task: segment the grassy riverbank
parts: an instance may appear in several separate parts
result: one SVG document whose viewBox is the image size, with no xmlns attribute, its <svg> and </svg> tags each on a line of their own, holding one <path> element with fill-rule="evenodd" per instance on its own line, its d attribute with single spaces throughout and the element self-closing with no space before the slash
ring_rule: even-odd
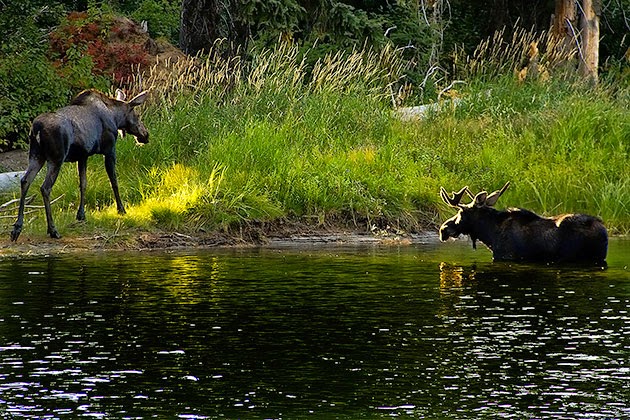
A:
<svg viewBox="0 0 630 420">
<path fill-rule="evenodd" d="M 298 221 L 311 225 L 343 225 L 365 229 L 389 227 L 406 231 L 419 231 L 435 225 L 454 212 L 441 203 L 438 193 L 440 185 L 451 191 L 468 184 L 472 190 L 498 189 L 509 179 L 513 184 L 497 206 L 520 206 L 548 215 L 565 212 L 582 212 L 602 216 L 612 233 L 630 233 L 630 92 L 627 86 L 588 88 L 566 80 L 518 83 L 513 76 L 458 85 L 460 101 L 456 107 L 445 103 L 441 110 L 420 121 L 402 122 L 393 115 L 390 94 L 403 69 L 394 52 L 331 58 L 309 77 L 295 49 L 264 53 L 248 68 L 238 60 L 223 61 L 218 57 L 177 70 L 180 79 L 154 87 L 151 103 L 145 107 L 143 119 L 151 133 L 150 144 L 139 148 L 129 137 L 118 144 L 118 177 L 128 214 L 122 218 L 116 214 L 111 191 L 100 157 L 91 158 L 88 169 L 87 224 L 74 224 L 79 185 L 75 165 L 65 165 L 52 195 L 65 195 L 54 207 L 61 235 L 77 233 L 112 234 L 116 232 L 157 230 L 189 233 L 223 231 L 256 222 Z M 26 216 L 24 236 L 46 233 L 43 210 Z M 6 238 L 13 219 L 3 219 Z M 30 192 L 38 195 L 42 174 Z"/>
</svg>

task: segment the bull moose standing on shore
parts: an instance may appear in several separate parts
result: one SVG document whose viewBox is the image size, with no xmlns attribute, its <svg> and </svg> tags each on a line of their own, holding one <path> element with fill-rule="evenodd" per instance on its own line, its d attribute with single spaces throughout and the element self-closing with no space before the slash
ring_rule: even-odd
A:
<svg viewBox="0 0 630 420">
<path fill-rule="evenodd" d="M 452 237 L 457 237 L 461 234 L 470 236 L 475 249 L 477 239 L 487 246 L 493 253 L 493 260 L 543 262 L 577 262 L 604 265 L 607 253 L 608 238 L 606 229 L 599 218 L 582 214 L 566 214 L 553 217 L 543 217 L 524 209 L 508 209 L 500 212 L 493 207 L 509 185 L 508 181 L 502 189 L 489 194 L 484 190 L 473 197 L 467 186 L 449 197 L 445 189 L 441 188 L 440 195 L 445 203 L 458 210 L 457 215 L 444 222 L 440 228 L 440 238 L 442 242 Z M 468 194 L 473 200 L 468 204 L 460 204 L 463 194 Z"/>
<path fill-rule="evenodd" d="M 16 242 L 22 230 L 26 194 L 32 182 L 46 161 L 47 171 L 41 190 L 47 219 L 48 233 L 52 238 L 60 238 L 52 217 L 50 199 L 51 190 L 57 178 L 63 162 L 78 162 L 80 193 L 80 202 L 76 216 L 77 220 L 85 220 L 84 197 L 87 183 L 86 172 L 88 157 L 95 154 L 105 155 L 105 166 L 113 191 L 119 213 L 124 215 L 125 211 L 119 193 L 115 168 L 116 158 L 115 148 L 119 130 L 134 135 L 139 143 L 148 143 L 149 133 L 133 109 L 146 101 L 148 92 L 142 92 L 129 101 L 125 101 L 125 94 L 118 89 L 115 99 L 95 90 L 86 90 L 77 95 L 69 105 L 54 112 L 42 114 L 34 120 L 29 135 L 29 163 L 25 174 L 21 180 L 21 194 L 17 219 L 11 233 L 11 240 Z"/>
</svg>

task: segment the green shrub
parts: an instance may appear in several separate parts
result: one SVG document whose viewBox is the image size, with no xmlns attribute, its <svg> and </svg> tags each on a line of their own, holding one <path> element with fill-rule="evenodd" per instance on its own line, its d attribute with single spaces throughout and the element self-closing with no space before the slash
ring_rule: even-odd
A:
<svg viewBox="0 0 630 420">
<path fill-rule="evenodd" d="M 0 59 L 0 151 L 26 147 L 30 123 L 35 116 L 67 104 L 71 94 L 70 88 L 59 75 L 47 59 L 38 52 L 27 51 Z"/>
<path fill-rule="evenodd" d="M 124 20 L 118 19 L 112 14 L 91 10 L 87 12 L 71 12 L 50 35 L 51 55 L 60 72 L 67 77 L 72 86 L 84 88 L 97 88 L 105 91 L 110 84 L 110 77 L 117 86 L 125 85 L 137 72 L 139 67 L 148 64 L 148 55 L 142 43 L 133 42 L 133 36 L 139 33 L 137 27 Z"/>
<path fill-rule="evenodd" d="M 55 7 L 38 9 L 29 7 L 29 2 L 21 5 L 30 13 L 13 33 L 7 34 L 0 55 L 0 151 L 26 147 L 30 122 L 38 115 L 66 105 L 73 94 L 83 89 L 92 87 L 106 89 L 109 85 L 106 79 L 94 75 L 92 71 L 94 66 L 91 56 L 85 54 L 85 48 L 81 45 L 68 44 L 63 65 L 50 61 L 47 34 L 39 25 L 49 25 L 59 19 L 60 7 Z M 10 10 L 0 15 L 7 25 L 16 25 L 8 17 Z M 11 7 L 19 7 L 13 3 Z"/>
</svg>

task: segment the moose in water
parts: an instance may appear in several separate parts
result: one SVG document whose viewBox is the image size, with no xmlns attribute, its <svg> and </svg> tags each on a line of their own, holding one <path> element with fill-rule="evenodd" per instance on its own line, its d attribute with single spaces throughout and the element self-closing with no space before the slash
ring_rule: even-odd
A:
<svg viewBox="0 0 630 420">
<path fill-rule="evenodd" d="M 485 190 L 473 196 L 467 186 L 449 196 L 443 186 L 440 191 L 441 197 L 446 204 L 458 210 L 457 214 L 444 222 L 440 228 L 440 240 L 443 241 L 463 235 L 469 235 L 475 249 L 477 239 L 487 246 L 493 253 L 493 259 L 499 261 L 558 262 L 580 262 L 604 265 L 607 253 L 608 238 L 606 229 L 599 218 L 582 214 L 566 214 L 553 217 L 542 217 L 528 210 L 511 208 L 503 211 L 497 210 L 493 207 L 511 183 L 507 182 L 501 189 L 489 194 Z M 464 194 L 468 194 L 472 200 L 469 204 L 460 204 Z"/>
<path fill-rule="evenodd" d="M 115 167 L 116 159 L 115 147 L 119 130 L 133 135 L 139 143 L 148 143 L 149 133 L 135 112 L 134 108 L 144 103 L 148 95 L 147 90 L 125 102 L 125 95 L 121 90 L 117 90 L 115 99 L 95 90 L 87 90 L 80 93 L 71 101 L 70 105 L 53 112 L 40 115 L 33 121 L 29 136 L 29 161 L 27 170 L 21 180 L 21 194 L 17 219 L 11 233 L 11 240 L 16 242 L 22 230 L 26 194 L 32 182 L 46 161 L 47 171 L 41 190 L 47 219 L 48 233 L 52 238 L 60 238 L 51 213 L 50 193 L 64 162 L 78 162 L 80 194 L 80 202 L 76 216 L 77 220 L 85 220 L 84 201 L 87 182 L 86 175 L 88 157 L 95 154 L 104 154 L 105 166 L 113 191 L 119 214 L 124 214 L 125 210 L 120 197 Z"/>
</svg>

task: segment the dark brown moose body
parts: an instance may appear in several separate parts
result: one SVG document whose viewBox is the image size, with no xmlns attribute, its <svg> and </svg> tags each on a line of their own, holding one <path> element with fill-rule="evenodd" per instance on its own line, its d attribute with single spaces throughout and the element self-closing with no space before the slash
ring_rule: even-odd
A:
<svg viewBox="0 0 630 420">
<path fill-rule="evenodd" d="M 105 166 L 113 191 L 119 213 L 124 214 L 125 210 L 119 194 L 115 168 L 116 158 L 115 146 L 119 130 L 134 135 L 139 143 L 147 143 L 149 134 L 133 109 L 146 100 L 148 92 L 142 92 L 126 103 L 124 93 L 119 90 L 115 99 L 97 91 L 89 90 L 82 92 L 73 99 L 70 105 L 53 112 L 40 115 L 33 122 L 29 137 L 30 144 L 29 153 L 29 164 L 25 174 L 21 180 L 21 194 L 17 219 L 11 233 L 11 239 L 16 242 L 22 230 L 26 194 L 32 182 L 44 164 L 47 163 L 47 173 L 41 189 L 46 215 L 49 235 L 53 238 L 60 238 L 52 217 L 50 201 L 50 194 L 63 162 L 77 162 L 80 182 L 80 202 L 76 216 L 77 220 L 85 220 L 84 201 L 85 191 L 87 184 L 86 173 L 88 156 L 101 153 L 105 158 Z"/>
<path fill-rule="evenodd" d="M 461 199 L 465 193 L 473 197 L 466 186 L 450 198 L 443 187 L 440 196 L 450 206 L 458 209 L 457 215 L 443 223 L 440 229 L 440 239 L 443 241 L 461 234 L 470 236 L 475 248 L 477 239 L 487 246 L 493 253 L 493 260 L 543 262 L 568 262 L 605 264 L 608 241 L 607 231 L 601 220 L 592 216 L 581 214 L 568 214 L 552 217 L 543 217 L 525 209 L 511 209 L 500 211 L 493 207 L 509 185 L 509 181 L 503 188 L 489 195 L 484 191 L 477 194 L 469 204 L 460 204 Z"/>
</svg>

